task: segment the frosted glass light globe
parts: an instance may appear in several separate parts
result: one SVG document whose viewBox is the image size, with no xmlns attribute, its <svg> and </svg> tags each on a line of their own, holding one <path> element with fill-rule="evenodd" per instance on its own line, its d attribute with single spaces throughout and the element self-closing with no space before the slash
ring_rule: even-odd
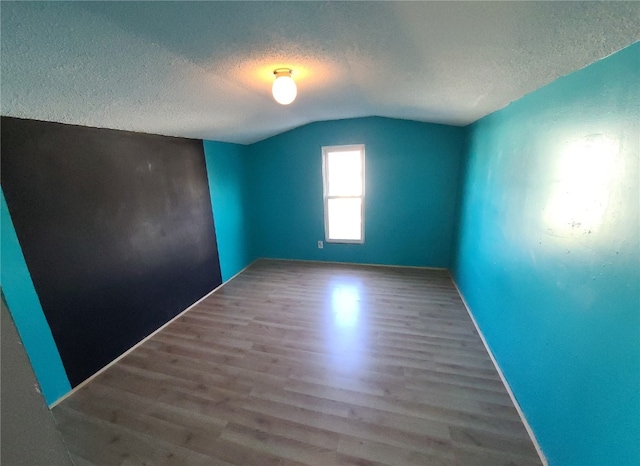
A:
<svg viewBox="0 0 640 466">
<path fill-rule="evenodd" d="M 273 84 L 272 91 L 274 99 L 279 103 L 286 106 L 295 100 L 297 93 L 297 87 L 294 81 L 291 77 L 291 70 L 280 72 L 276 72 L 276 79 Z"/>
</svg>

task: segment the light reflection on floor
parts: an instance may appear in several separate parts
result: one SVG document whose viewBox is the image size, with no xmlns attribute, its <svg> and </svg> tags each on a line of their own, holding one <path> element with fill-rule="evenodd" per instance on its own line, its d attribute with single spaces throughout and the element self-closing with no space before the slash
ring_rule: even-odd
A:
<svg viewBox="0 0 640 466">
<path fill-rule="evenodd" d="M 336 285 L 331 292 L 332 309 L 334 316 L 335 327 L 346 328 L 357 326 L 360 310 L 360 297 L 358 287 L 353 285 Z"/>
<path fill-rule="evenodd" d="M 329 311 L 325 331 L 330 367 L 337 372 L 344 372 L 349 373 L 355 370 L 363 369 L 365 363 L 366 333 L 366 318 L 363 314 L 361 290 L 361 283 L 347 279 L 338 279 L 330 282 L 330 296 Z"/>
</svg>

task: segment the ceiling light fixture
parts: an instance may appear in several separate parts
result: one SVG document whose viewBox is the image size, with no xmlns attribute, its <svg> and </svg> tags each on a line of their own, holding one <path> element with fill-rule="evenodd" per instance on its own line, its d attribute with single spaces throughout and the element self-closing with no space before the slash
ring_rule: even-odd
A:
<svg viewBox="0 0 640 466">
<path fill-rule="evenodd" d="M 295 100 L 297 93 L 297 88 L 295 83 L 291 76 L 292 74 L 292 70 L 288 68 L 282 68 L 274 70 L 274 74 L 276 77 L 272 87 L 272 93 L 275 100 L 282 105 L 287 105 Z"/>
</svg>

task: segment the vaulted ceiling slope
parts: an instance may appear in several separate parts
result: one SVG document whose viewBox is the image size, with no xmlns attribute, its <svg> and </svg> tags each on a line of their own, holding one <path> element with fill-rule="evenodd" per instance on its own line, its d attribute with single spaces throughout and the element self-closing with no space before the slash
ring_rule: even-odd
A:
<svg viewBox="0 0 640 466">
<path fill-rule="evenodd" d="M 247 144 L 313 121 L 375 115 L 457 125 L 467 125 L 553 80 L 604 57 L 640 39 L 640 2 L 159 2 L 1 2 L 1 111 L 2 115 Z M 292 67 L 299 91 L 298 99 L 288 107 L 278 106 L 269 94 L 275 67 Z"/>
</svg>

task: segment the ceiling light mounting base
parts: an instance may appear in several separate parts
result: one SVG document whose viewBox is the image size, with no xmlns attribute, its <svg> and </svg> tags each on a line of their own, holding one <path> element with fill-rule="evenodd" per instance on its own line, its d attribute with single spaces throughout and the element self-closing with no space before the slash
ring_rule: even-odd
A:
<svg viewBox="0 0 640 466">
<path fill-rule="evenodd" d="M 279 68 L 275 70 L 274 71 L 273 73 L 276 77 L 285 76 L 291 77 L 292 73 L 292 69 L 288 68 Z"/>
</svg>

